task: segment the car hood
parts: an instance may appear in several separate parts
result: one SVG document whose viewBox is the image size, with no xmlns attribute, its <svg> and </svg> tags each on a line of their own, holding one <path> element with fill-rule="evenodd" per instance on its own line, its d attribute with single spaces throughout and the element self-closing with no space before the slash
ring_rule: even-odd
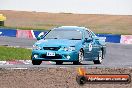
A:
<svg viewBox="0 0 132 88">
<path fill-rule="evenodd" d="M 61 39 L 47 39 L 45 40 L 43 39 L 38 41 L 34 44 L 36 45 L 48 47 L 52 47 L 61 46 L 67 47 L 71 46 L 75 46 L 79 44 L 81 44 L 81 40 L 75 40 Z"/>
</svg>

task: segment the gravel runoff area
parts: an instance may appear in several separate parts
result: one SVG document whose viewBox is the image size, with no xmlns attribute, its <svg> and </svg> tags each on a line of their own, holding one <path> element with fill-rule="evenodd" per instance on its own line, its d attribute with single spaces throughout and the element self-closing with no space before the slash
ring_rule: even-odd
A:
<svg viewBox="0 0 132 88">
<path fill-rule="evenodd" d="M 1 68 L 0 71 L 0 88 L 132 88 L 132 83 L 126 84 L 121 83 L 115 84 L 101 84 L 103 83 L 97 84 L 86 84 L 82 86 L 78 85 L 76 81 L 76 75 L 78 74 L 77 69 L 76 67 L 70 68 L 62 68 L 58 67 L 60 68 L 39 68 L 21 69 L 17 69 L 7 68 L 5 69 Z M 87 68 L 86 67 L 87 73 L 102 74 L 130 74 L 132 77 L 132 68 Z"/>
</svg>

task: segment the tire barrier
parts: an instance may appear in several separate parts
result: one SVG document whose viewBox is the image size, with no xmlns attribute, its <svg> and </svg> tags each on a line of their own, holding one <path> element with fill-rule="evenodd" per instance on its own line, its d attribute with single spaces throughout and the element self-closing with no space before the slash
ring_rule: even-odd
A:
<svg viewBox="0 0 132 88">
<path fill-rule="evenodd" d="M 4 21 L 0 21 L 0 26 L 4 26 Z"/>
</svg>

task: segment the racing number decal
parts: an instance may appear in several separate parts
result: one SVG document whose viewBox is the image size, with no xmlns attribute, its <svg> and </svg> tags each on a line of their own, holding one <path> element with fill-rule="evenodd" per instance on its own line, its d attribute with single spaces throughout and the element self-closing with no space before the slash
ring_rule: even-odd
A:
<svg viewBox="0 0 132 88">
<path fill-rule="evenodd" d="M 89 47 L 89 51 L 92 51 L 92 44 L 90 42 Z"/>
</svg>

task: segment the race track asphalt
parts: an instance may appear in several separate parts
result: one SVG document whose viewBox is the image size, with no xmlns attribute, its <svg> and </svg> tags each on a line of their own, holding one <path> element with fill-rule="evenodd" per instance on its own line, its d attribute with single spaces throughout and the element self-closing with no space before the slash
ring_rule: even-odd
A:
<svg viewBox="0 0 132 88">
<path fill-rule="evenodd" d="M 114 67 L 118 67 L 122 68 L 123 67 L 128 67 L 126 68 L 130 67 L 131 69 L 132 65 L 132 45 L 123 44 L 115 43 L 107 43 L 106 56 L 101 65 L 94 65 L 93 62 L 88 62 L 84 61 L 83 64 L 84 65 L 72 65 L 72 63 L 64 63 L 64 65 L 55 65 L 54 63 L 48 64 L 44 63 L 39 66 L 34 66 L 32 64 L 24 65 L 1 65 L 0 67 L 3 68 L 10 67 L 25 68 L 31 68 L 34 67 L 33 68 L 37 67 L 35 68 L 48 67 L 63 67 L 61 68 L 66 67 L 78 67 L 82 66 L 90 68 L 92 67 L 105 68 Z M 37 41 L 34 39 L 26 39 L 11 37 L 0 37 L 0 45 L 9 46 L 14 46 L 28 48 L 32 48 L 32 45 Z"/>
</svg>

